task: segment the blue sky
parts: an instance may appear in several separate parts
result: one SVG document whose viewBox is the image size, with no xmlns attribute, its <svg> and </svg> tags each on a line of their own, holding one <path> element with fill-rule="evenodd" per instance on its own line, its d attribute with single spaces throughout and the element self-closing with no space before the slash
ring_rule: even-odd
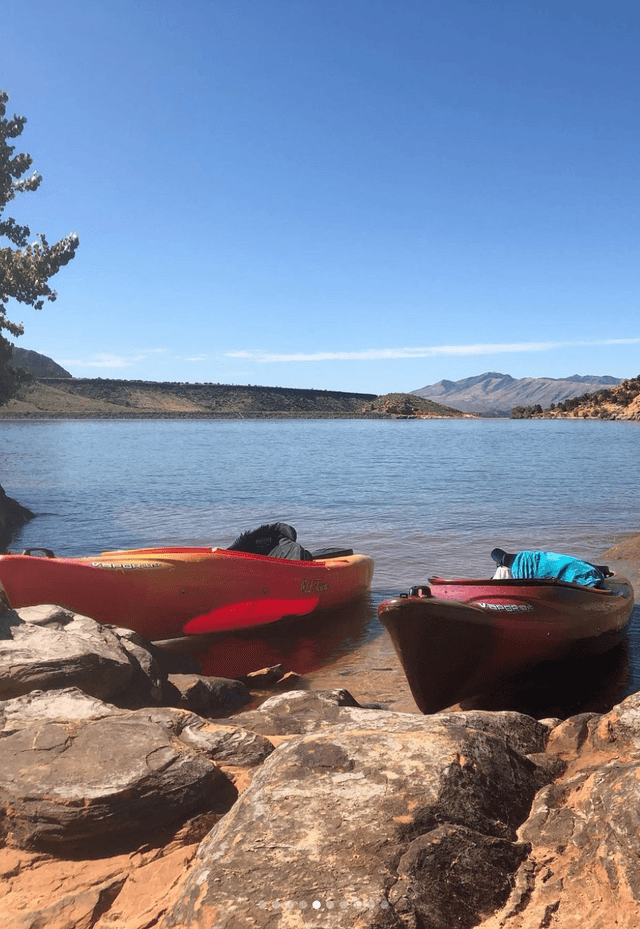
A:
<svg viewBox="0 0 640 929">
<path fill-rule="evenodd" d="M 53 280 L 59 298 L 39 312 L 13 303 L 9 316 L 26 327 L 18 344 L 54 358 L 76 376 L 269 385 L 384 393 L 496 371 L 517 377 L 592 374 L 632 377 L 640 373 L 640 4 L 623 0 L 405 0 L 104 0 L 31 0 L 4 17 L 0 85 L 9 95 L 9 111 L 28 117 L 16 150 L 29 152 L 44 180 L 38 192 L 19 196 L 6 211 L 53 241 L 74 230 L 81 236 L 76 259 Z"/>
</svg>

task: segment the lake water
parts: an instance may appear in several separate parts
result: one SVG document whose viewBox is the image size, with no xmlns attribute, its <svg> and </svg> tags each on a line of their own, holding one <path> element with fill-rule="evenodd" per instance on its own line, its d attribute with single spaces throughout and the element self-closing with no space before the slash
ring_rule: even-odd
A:
<svg viewBox="0 0 640 929">
<path fill-rule="evenodd" d="M 106 549 L 161 545 L 228 545 L 241 531 L 281 520 L 296 527 L 300 543 L 312 550 L 337 543 L 371 555 L 377 561 L 371 598 L 323 642 L 324 628 L 315 634 L 315 657 L 306 663 L 276 640 L 269 657 L 284 656 L 303 673 L 319 673 L 345 660 L 352 672 L 363 649 L 375 648 L 375 665 L 387 664 L 392 653 L 374 613 L 378 602 L 434 575 L 489 576 L 493 569 L 490 552 L 496 546 L 509 550 L 544 548 L 594 560 L 622 534 L 640 532 L 640 424 L 604 421 L 542 420 L 260 420 L 0 421 L 0 482 L 8 494 L 38 514 L 14 540 L 12 551 L 35 545 L 52 549 L 58 555 L 87 555 Z"/>
</svg>

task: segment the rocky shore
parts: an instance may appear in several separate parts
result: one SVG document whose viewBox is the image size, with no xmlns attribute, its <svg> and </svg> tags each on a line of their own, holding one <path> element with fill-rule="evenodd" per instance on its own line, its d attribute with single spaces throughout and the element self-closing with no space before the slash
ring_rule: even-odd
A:
<svg viewBox="0 0 640 929">
<path fill-rule="evenodd" d="M 632 696 L 608 713 L 539 721 L 514 712 L 441 713 L 430 717 L 363 707 L 346 691 L 281 693 L 252 708 L 252 685 L 169 672 L 159 655 L 130 633 L 51 607 L 5 610 L 1 622 L 0 780 L 2 905 L 0 927 L 230 927 L 234 926 L 513 927 L 638 925 L 640 893 L 637 784 L 640 760 L 639 699 Z"/>
<path fill-rule="evenodd" d="M 241 927 L 369 927 L 373 929 L 514 929 L 638 927 L 640 917 L 640 693 L 603 712 L 541 719 L 511 711 L 450 711 L 429 716 L 366 705 L 346 689 L 310 692 L 301 680 L 277 667 L 234 681 L 202 676 L 192 662 L 147 643 L 134 633 L 47 605 L 15 611 L 0 605 L 0 929 L 148 929 L 235 929 Z M 640 563 L 640 536 L 604 552 L 609 563 Z"/>
</svg>

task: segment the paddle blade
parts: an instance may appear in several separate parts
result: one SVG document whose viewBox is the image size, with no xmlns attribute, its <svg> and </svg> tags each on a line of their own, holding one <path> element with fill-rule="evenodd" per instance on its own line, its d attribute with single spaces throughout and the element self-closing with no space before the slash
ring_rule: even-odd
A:
<svg viewBox="0 0 640 929">
<path fill-rule="evenodd" d="M 239 602 L 215 609 L 208 613 L 193 618 L 184 626 L 184 632 L 191 635 L 196 634 L 227 631 L 263 625 L 277 621 L 286 616 L 302 616 L 311 613 L 318 605 L 318 598 L 304 598 L 252 600 Z"/>
</svg>

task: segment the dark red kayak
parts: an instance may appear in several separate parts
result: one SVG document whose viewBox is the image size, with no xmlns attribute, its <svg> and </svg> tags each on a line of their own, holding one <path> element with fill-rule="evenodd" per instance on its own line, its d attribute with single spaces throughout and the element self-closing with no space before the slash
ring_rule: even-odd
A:
<svg viewBox="0 0 640 929">
<path fill-rule="evenodd" d="M 379 617 L 390 636 L 417 705 L 424 714 L 437 712 L 464 700 L 495 689 L 500 683 L 544 661 L 570 657 L 584 657 L 606 652 L 621 641 L 627 629 L 634 603 L 633 589 L 627 578 L 611 573 L 599 588 L 548 579 L 455 579 L 429 578 L 428 586 L 414 588 L 406 595 L 382 602 L 377 609 Z"/>
</svg>

